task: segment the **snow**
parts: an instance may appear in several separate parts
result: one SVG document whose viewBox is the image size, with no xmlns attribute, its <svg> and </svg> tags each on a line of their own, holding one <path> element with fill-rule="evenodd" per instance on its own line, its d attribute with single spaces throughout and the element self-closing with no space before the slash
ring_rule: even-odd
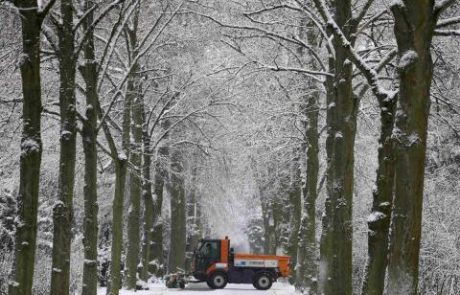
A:
<svg viewBox="0 0 460 295">
<path fill-rule="evenodd" d="M 9 284 L 10 285 L 14 287 L 18 287 L 21 285 L 16 281 L 10 281 Z"/>
<path fill-rule="evenodd" d="M 390 5 L 390 7 L 394 7 L 395 6 L 400 8 L 404 8 L 405 7 L 404 3 L 400 0 L 393 0 Z"/>
<path fill-rule="evenodd" d="M 21 148 L 24 154 L 25 153 L 39 152 L 41 149 L 40 143 L 36 140 L 32 138 L 25 138 L 21 144 Z"/>
<path fill-rule="evenodd" d="M 60 206 L 64 206 L 65 205 L 63 201 L 61 200 L 57 200 L 54 202 L 54 206 L 52 207 Z"/>
<path fill-rule="evenodd" d="M 192 295 L 204 294 L 221 295 L 290 295 L 301 294 L 294 290 L 294 287 L 288 284 L 279 282 L 273 284 L 272 288 L 266 291 L 256 290 L 251 284 L 228 284 L 225 289 L 216 290 L 212 290 L 204 283 L 198 283 L 188 284 L 184 290 L 178 289 L 167 289 L 164 284 L 160 284 L 158 283 L 149 285 L 149 290 L 136 291 L 120 290 L 120 295 L 160 295 L 169 294 Z M 106 295 L 106 288 L 100 288 L 97 295 Z"/>
<path fill-rule="evenodd" d="M 62 130 L 61 133 L 61 137 L 62 139 L 66 139 L 72 135 L 72 132 L 71 132 L 67 130 Z"/>
<path fill-rule="evenodd" d="M 387 217 L 384 213 L 378 211 L 374 211 L 368 216 L 367 221 L 369 223 L 374 223 Z"/>
<path fill-rule="evenodd" d="M 39 12 L 40 10 L 41 12 L 44 6 L 43 0 L 37 0 L 37 4 Z"/>
<path fill-rule="evenodd" d="M 119 154 L 118 152 L 118 158 L 119 160 L 123 161 L 127 160 L 127 156 L 124 152 L 120 152 Z"/>
<path fill-rule="evenodd" d="M 408 137 L 408 147 L 409 147 L 420 142 L 421 142 L 421 140 L 417 133 L 411 133 Z"/>
<path fill-rule="evenodd" d="M 409 51 L 404 52 L 400 59 L 398 66 L 399 68 L 404 69 L 405 69 L 414 63 L 418 59 L 418 55 L 415 51 L 411 50 L 407 50 Z"/>
<path fill-rule="evenodd" d="M 27 54 L 21 53 L 18 58 L 18 63 L 17 61 L 18 67 L 22 67 L 29 59 L 29 56 Z"/>
<path fill-rule="evenodd" d="M 98 261 L 94 260 L 85 259 L 84 262 L 85 265 L 97 265 L 97 262 Z"/>
<path fill-rule="evenodd" d="M 436 10 L 442 9 L 451 1 L 447 0 L 440 0 L 436 2 L 435 7 Z"/>
</svg>

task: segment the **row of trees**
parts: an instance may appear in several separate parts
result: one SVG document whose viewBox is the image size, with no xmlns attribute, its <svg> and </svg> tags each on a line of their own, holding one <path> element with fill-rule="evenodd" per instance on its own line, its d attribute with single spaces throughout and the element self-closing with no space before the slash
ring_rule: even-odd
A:
<svg viewBox="0 0 460 295">
<path fill-rule="evenodd" d="M 8 294 L 32 294 L 37 231 L 37 217 L 40 192 L 39 188 L 42 156 L 41 122 L 43 111 L 59 120 L 60 144 L 57 200 L 53 208 L 53 231 L 50 294 L 69 294 L 74 216 L 74 199 L 77 158 L 77 148 L 82 147 L 84 159 L 83 183 L 83 253 L 82 293 L 96 295 L 98 284 L 98 181 L 100 172 L 109 169 L 114 173 L 114 193 L 112 201 L 110 268 L 108 279 L 108 294 L 118 294 L 123 282 L 128 289 L 137 289 L 139 278 L 146 281 L 154 274 L 161 275 L 167 268 L 172 271 L 185 265 L 187 199 L 191 199 L 194 207 L 199 200 L 194 196 L 185 196 L 185 173 L 190 172 L 202 148 L 197 132 L 202 132 L 202 122 L 209 114 L 214 106 L 219 104 L 212 93 L 200 100 L 194 100 L 200 93 L 192 88 L 201 83 L 196 69 L 186 70 L 195 60 L 184 60 L 171 48 L 179 43 L 169 27 L 179 23 L 178 13 L 184 9 L 186 1 L 171 1 L 152 3 L 137 1 L 64 1 L 42 3 L 30 1 L 5 2 L 7 12 L 13 14 L 22 22 L 23 51 L 20 62 L 23 85 L 23 131 L 21 141 L 21 170 L 17 208 L 13 270 L 10 277 Z M 55 89 L 60 100 L 48 107 L 43 107 L 42 83 L 41 68 L 57 65 L 59 86 Z M 171 233 L 169 265 L 164 267 L 162 209 L 165 186 L 171 196 Z M 194 43 L 180 40 L 182 46 L 197 50 Z M 179 71 L 171 68 L 172 60 L 184 66 Z M 188 165 L 184 153 L 190 150 L 191 161 Z M 127 243 L 126 249 L 122 244 L 126 233 Z M 81 146 L 77 144 L 78 133 L 81 139 Z M 188 183 L 191 191 L 196 184 Z M 123 225 L 127 219 L 126 232 Z M 101 168 L 98 163 L 105 162 Z"/>
<path fill-rule="evenodd" d="M 432 38 L 456 35 L 456 1 L 407 0 L 390 4 L 373 1 L 264 1 L 257 3 L 242 0 L 225 3 L 210 1 L 63 1 L 40 3 L 33 1 L 2 1 L 3 12 L 22 25 L 22 52 L 19 57 L 22 85 L 22 99 L 7 99 L 8 106 L 23 103 L 20 168 L 15 227 L 6 223 L 6 236 L 15 235 L 13 269 L 9 284 L 9 294 L 32 294 L 42 176 L 43 132 L 59 129 L 57 196 L 53 209 L 50 284 L 51 294 L 68 294 L 71 287 L 72 256 L 75 251 L 75 230 L 83 236 L 82 294 L 96 294 L 99 279 L 107 272 L 107 294 L 118 294 L 122 284 L 129 289 L 139 288 L 140 282 L 190 264 L 187 254 L 203 235 L 234 234 L 239 242 L 249 237 L 249 247 L 256 252 L 290 254 L 295 266 L 292 282 L 307 294 L 352 294 L 357 265 L 352 263 L 356 223 L 357 183 L 354 174 L 359 122 L 364 107 L 377 106 L 379 124 L 377 166 L 372 197 L 371 213 L 368 218 L 367 260 L 360 289 L 362 294 L 384 294 L 385 284 L 387 294 L 418 294 L 425 160 L 434 68 L 433 55 L 445 49 Z M 457 109 L 437 86 L 436 98 L 451 116 Z M 47 101 L 41 86 L 56 83 L 44 92 L 59 99 Z M 222 207 L 241 216 L 234 218 L 221 216 Z M 106 253 L 109 269 L 101 263 L 102 248 L 111 249 Z M 81 211 L 74 207 L 79 193 L 84 197 Z M 45 129 L 41 125 L 44 115 L 59 125 L 55 127 L 46 120 Z M 102 183 L 107 177 L 113 185 L 108 191 Z M 79 172 L 83 179 L 83 190 L 78 192 Z M 444 122 L 450 127 L 454 124 L 450 118 Z M 323 212 L 320 224 L 317 209 Z M 14 216 L 10 209 L 4 216 Z M 238 229 L 247 230 L 241 237 Z M 40 75 L 45 69 L 50 76 Z"/>
<path fill-rule="evenodd" d="M 419 267 L 426 146 L 433 74 L 432 46 L 434 36 L 454 36 L 457 31 L 443 29 L 458 24 L 454 9 L 448 10 L 456 1 L 425 2 L 421 1 L 408 1 L 394 2 L 389 6 L 364 0 L 358 8 L 350 1 L 337 1 L 330 3 L 314 1 L 303 1 L 266 3 L 244 13 L 245 21 L 235 26 L 212 16 L 205 16 L 226 29 L 248 32 L 245 38 L 257 39 L 264 38 L 272 40 L 289 50 L 290 58 L 272 57 L 272 64 L 243 50 L 241 36 L 233 37 L 231 47 L 265 70 L 295 72 L 304 76 L 308 94 L 302 100 L 305 121 L 303 153 L 307 153 L 306 176 L 303 194 L 303 213 L 291 212 L 295 219 L 289 223 L 297 236 L 292 240 L 294 247 L 287 247 L 289 253 L 297 258 L 296 282 L 315 294 L 317 276 L 321 294 L 352 294 L 352 248 L 353 226 L 352 212 L 354 177 L 354 151 L 358 113 L 362 97 L 370 90 L 380 107 L 380 130 L 377 174 L 371 213 L 368 219 L 368 256 L 361 294 L 383 294 L 387 276 L 387 293 L 392 294 L 417 294 Z M 326 198 L 321 232 L 319 270 L 312 267 L 315 255 L 310 254 L 315 247 L 314 232 L 314 209 L 318 188 L 318 139 L 317 110 L 320 90 L 325 92 L 327 138 L 325 145 L 327 157 Z M 262 202 L 263 216 L 276 219 L 276 202 L 272 202 L 271 208 L 265 209 Z M 270 225 L 264 220 L 265 240 L 276 249 L 269 235 Z M 280 190 L 286 194 L 290 191 L 298 195 L 299 182 L 289 181 L 294 190 Z M 299 208 L 299 199 L 289 198 L 291 208 Z M 325 77 L 323 85 L 313 83 L 318 76 Z M 297 168 L 289 175 L 295 178 Z M 357 83 L 359 75 L 365 80 Z M 300 158 L 294 157 L 294 163 Z"/>
</svg>

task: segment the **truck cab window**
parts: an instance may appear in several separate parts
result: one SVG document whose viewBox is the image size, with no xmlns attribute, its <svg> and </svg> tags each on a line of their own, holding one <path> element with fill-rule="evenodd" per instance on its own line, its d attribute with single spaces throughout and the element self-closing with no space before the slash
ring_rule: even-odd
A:
<svg viewBox="0 0 460 295">
<path fill-rule="evenodd" d="M 207 242 L 202 245 L 200 253 L 205 257 L 208 257 L 214 259 L 218 259 L 220 258 L 220 254 L 218 248 L 218 243 L 216 242 Z"/>
</svg>

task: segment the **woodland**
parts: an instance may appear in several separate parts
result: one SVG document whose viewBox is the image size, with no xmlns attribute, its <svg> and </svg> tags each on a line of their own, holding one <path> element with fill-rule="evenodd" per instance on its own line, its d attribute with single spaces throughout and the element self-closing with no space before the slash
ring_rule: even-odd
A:
<svg viewBox="0 0 460 295">
<path fill-rule="evenodd" d="M 460 2 L 453 0 L 0 0 L 0 294 L 17 295 L 97 295 L 100 287 L 107 287 L 106 295 L 120 295 L 122 290 L 138 290 L 178 269 L 190 270 L 192 253 L 202 237 L 230 238 L 237 251 L 291 256 L 292 271 L 289 281 L 300 294 L 322 295 L 459 295 L 460 287 Z"/>
</svg>

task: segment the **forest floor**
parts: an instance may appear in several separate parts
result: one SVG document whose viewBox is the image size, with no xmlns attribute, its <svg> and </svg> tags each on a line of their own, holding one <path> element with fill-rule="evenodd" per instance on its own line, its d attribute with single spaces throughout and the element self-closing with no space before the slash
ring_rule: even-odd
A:
<svg viewBox="0 0 460 295">
<path fill-rule="evenodd" d="M 164 284 L 151 284 L 148 290 L 139 291 L 135 292 L 133 291 L 121 290 L 120 295 L 160 295 L 167 294 L 190 295 L 199 295 L 203 294 L 216 295 L 296 295 L 300 294 L 295 291 L 293 286 L 285 283 L 274 283 L 271 289 L 266 291 L 261 291 L 254 289 L 252 285 L 248 284 L 228 284 L 225 289 L 217 290 L 212 290 L 204 283 L 199 283 L 195 284 L 190 284 L 184 289 L 167 289 Z M 98 295 L 105 295 L 105 287 L 98 290 Z"/>
</svg>

